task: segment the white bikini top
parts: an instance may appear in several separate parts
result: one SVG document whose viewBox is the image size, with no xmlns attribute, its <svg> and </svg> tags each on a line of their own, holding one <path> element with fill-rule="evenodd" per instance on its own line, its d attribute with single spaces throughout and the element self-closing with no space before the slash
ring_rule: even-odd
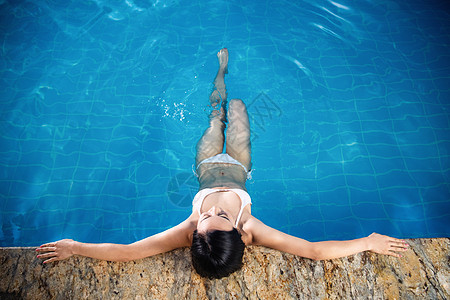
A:
<svg viewBox="0 0 450 300">
<path fill-rule="evenodd" d="M 241 189 L 217 189 L 207 188 L 199 191 L 195 196 L 192 203 L 193 207 L 193 210 L 197 210 L 199 215 L 201 214 L 201 209 L 204 199 L 209 195 L 216 192 L 220 192 L 229 191 L 233 192 L 238 195 L 241 201 L 241 206 L 236 222 L 235 227 L 239 226 L 238 225 L 243 212 L 244 207 L 252 203 L 251 200 L 250 195 L 245 191 Z"/>
</svg>

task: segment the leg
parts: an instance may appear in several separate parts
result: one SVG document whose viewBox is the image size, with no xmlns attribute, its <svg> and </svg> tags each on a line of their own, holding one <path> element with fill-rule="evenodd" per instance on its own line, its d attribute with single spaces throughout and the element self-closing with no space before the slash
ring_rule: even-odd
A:
<svg viewBox="0 0 450 300">
<path fill-rule="evenodd" d="M 229 123 L 227 131 L 226 144 L 226 152 L 231 156 L 240 162 L 249 170 L 251 170 L 251 153 L 250 130 L 249 118 L 245 104 L 239 99 L 234 99 L 230 101 L 228 115 L 228 121 Z"/>
<path fill-rule="evenodd" d="M 196 152 L 195 167 L 197 167 L 200 162 L 207 158 L 214 156 L 223 152 L 224 140 L 225 121 L 226 121 L 225 115 L 225 111 L 222 107 L 220 110 L 213 110 L 209 117 L 210 118 L 209 127 L 205 131 L 197 144 Z"/>
<path fill-rule="evenodd" d="M 222 107 L 226 107 L 227 93 L 224 81 L 224 76 L 228 73 L 227 69 L 228 63 L 228 51 L 225 47 L 218 52 L 217 56 L 220 64 L 218 72 L 214 81 L 214 89 L 209 98 L 210 99 L 210 103 L 213 108 L 217 108 L 215 107 L 222 102 Z"/>
<path fill-rule="evenodd" d="M 221 103 L 220 109 L 216 109 L 212 111 L 209 117 L 210 119 L 209 127 L 205 131 L 197 144 L 196 166 L 203 160 L 223 152 L 224 140 L 224 133 L 226 121 L 226 107 L 225 109 L 227 98 L 224 77 L 227 72 L 228 56 L 228 52 L 226 47 L 218 52 L 217 56 L 219 61 L 219 69 L 214 82 L 214 89 L 209 98 L 211 106 L 215 108 Z"/>
</svg>

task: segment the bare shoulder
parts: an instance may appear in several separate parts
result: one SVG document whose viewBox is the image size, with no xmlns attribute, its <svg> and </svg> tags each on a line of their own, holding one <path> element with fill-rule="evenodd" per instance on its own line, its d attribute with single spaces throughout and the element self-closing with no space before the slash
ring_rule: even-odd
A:
<svg viewBox="0 0 450 300">
<path fill-rule="evenodd" d="M 254 217 L 250 217 L 244 225 L 244 229 L 248 234 L 251 238 L 249 245 L 257 245 L 264 246 L 284 251 L 283 245 L 293 237 L 269 226 L 265 224 L 261 221 Z"/>
<path fill-rule="evenodd" d="M 263 228 L 265 225 L 260 220 L 255 217 L 251 215 L 245 220 L 243 224 L 242 229 L 243 240 L 246 245 L 255 245 L 255 237 L 257 237 L 260 232 L 264 230 Z"/>
<path fill-rule="evenodd" d="M 197 212 L 193 212 L 188 218 L 178 225 L 179 226 L 178 230 L 183 233 L 183 235 L 187 237 L 189 245 L 192 243 L 193 232 L 196 230 L 197 226 L 198 219 L 199 217 Z"/>
<path fill-rule="evenodd" d="M 127 256 L 128 260 L 138 259 L 170 251 L 174 249 L 191 246 L 192 241 L 192 236 L 196 226 L 195 219 L 195 216 L 190 216 L 182 222 L 175 226 L 162 232 L 153 235 L 133 243 L 126 246 L 127 250 Z"/>
<path fill-rule="evenodd" d="M 168 243 L 169 245 L 173 245 L 175 248 L 188 246 L 192 243 L 192 239 L 193 233 L 196 228 L 198 218 L 195 217 L 195 213 L 192 213 L 189 217 L 177 225 L 158 234 L 154 236 L 150 237 L 150 239 L 157 236 L 157 240 L 160 242 Z"/>
</svg>

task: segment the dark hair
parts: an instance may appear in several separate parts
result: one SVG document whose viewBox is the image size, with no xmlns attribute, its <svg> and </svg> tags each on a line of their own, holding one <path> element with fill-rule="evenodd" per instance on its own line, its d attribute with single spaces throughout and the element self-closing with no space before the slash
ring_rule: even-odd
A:
<svg viewBox="0 0 450 300">
<path fill-rule="evenodd" d="M 240 234 L 236 228 L 230 231 L 224 231 L 216 230 L 208 232 L 205 234 L 198 233 L 196 229 L 193 234 L 193 238 L 191 250 L 192 263 L 197 273 L 203 277 L 207 277 L 211 279 L 218 279 L 229 275 L 242 267 L 242 259 L 245 247 Z"/>
</svg>

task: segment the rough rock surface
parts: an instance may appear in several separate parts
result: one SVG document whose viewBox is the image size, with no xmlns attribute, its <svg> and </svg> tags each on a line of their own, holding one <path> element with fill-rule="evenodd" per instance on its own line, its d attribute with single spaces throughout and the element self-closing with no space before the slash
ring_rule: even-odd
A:
<svg viewBox="0 0 450 300">
<path fill-rule="evenodd" d="M 449 252 L 450 238 L 422 239 L 407 240 L 413 248 L 400 259 L 366 252 L 345 258 L 325 261 L 313 261 L 262 247 L 247 247 L 242 270 L 225 279 L 211 280 L 201 278 L 193 270 L 190 262 L 189 249 L 180 249 L 164 254 L 136 261 L 124 263 L 102 261 L 81 257 L 73 257 L 67 260 L 47 265 L 36 259 L 34 248 L 0 248 L 0 299 L 171 299 L 365 299 L 450 299 L 450 269 Z"/>
</svg>

